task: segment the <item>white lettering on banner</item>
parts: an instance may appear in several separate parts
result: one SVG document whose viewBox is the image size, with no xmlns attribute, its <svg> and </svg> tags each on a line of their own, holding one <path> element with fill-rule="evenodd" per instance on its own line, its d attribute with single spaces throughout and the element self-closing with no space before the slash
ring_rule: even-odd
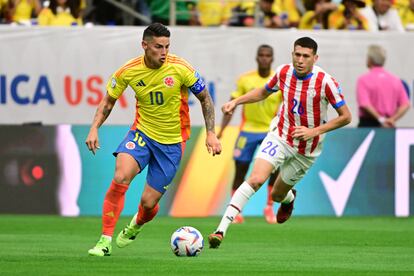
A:
<svg viewBox="0 0 414 276">
<path fill-rule="evenodd" d="M 375 135 L 375 131 L 373 129 L 368 135 L 363 142 L 359 147 L 345 167 L 336 181 L 323 171 L 319 171 L 319 175 L 334 209 L 336 216 L 342 216 L 344 210 L 350 194 L 362 165 L 371 143 Z"/>
<path fill-rule="evenodd" d="M 405 217 L 409 216 L 410 210 L 409 211 L 410 205 L 410 182 L 411 175 L 410 170 L 410 147 L 414 145 L 414 129 L 397 129 L 395 137 L 396 141 L 395 158 L 395 215 L 399 217 Z"/>
</svg>

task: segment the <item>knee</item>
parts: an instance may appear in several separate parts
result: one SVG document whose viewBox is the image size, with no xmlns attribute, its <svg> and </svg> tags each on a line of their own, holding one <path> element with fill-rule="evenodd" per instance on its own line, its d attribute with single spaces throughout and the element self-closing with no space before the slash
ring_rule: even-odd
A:
<svg viewBox="0 0 414 276">
<path fill-rule="evenodd" d="M 257 191 L 263 184 L 263 183 L 268 179 L 264 177 L 259 175 L 251 175 L 248 180 L 247 182 L 251 185 L 254 190 Z"/>
<path fill-rule="evenodd" d="M 126 175 L 126 174 L 121 171 L 118 171 L 118 169 L 115 173 L 114 177 L 114 181 L 117 183 L 122 184 L 130 184 L 131 180 L 131 178 Z"/>
<path fill-rule="evenodd" d="M 150 198 L 143 195 L 141 198 L 140 204 L 143 209 L 150 210 L 154 208 L 157 204 L 158 202 Z"/>
</svg>

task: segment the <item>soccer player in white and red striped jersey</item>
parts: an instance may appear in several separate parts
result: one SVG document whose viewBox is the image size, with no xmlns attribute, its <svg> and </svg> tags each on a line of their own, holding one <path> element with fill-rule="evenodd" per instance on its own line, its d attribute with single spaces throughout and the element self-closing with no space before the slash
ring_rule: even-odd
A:
<svg viewBox="0 0 414 276">
<path fill-rule="evenodd" d="M 262 185 L 273 171 L 280 168 L 280 172 L 272 191 L 272 197 L 274 201 L 281 203 L 277 215 L 277 223 L 283 223 L 289 219 L 292 213 L 296 192 L 293 188 L 305 175 L 321 152 L 321 143 L 326 132 L 345 126 L 351 122 L 351 114 L 345 102 L 339 86 L 335 79 L 315 64 L 318 59 L 317 51 L 318 45 L 314 40 L 308 37 L 302 37 L 295 41 L 292 56 L 292 64 L 286 64 L 278 67 L 275 74 L 264 87 L 258 88 L 223 105 L 222 110 L 225 114 L 233 112 L 237 105 L 260 101 L 266 98 L 273 92 L 282 93 L 283 102 L 278 114 L 272 121 L 269 132 L 263 141 L 255 158 L 255 162 L 250 176 L 237 190 L 233 195 L 216 231 L 209 235 L 210 248 L 218 248 L 222 241 L 230 224 L 236 215 L 240 212 L 251 197 Z M 338 116 L 331 120 L 327 121 L 327 110 L 329 104 L 336 110 Z"/>
</svg>

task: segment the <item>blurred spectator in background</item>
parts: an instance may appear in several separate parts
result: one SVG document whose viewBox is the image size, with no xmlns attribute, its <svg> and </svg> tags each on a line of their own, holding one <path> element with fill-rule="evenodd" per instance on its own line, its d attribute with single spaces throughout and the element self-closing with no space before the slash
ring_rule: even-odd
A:
<svg viewBox="0 0 414 276">
<path fill-rule="evenodd" d="M 282 18 L 286 17 L 287 19 L 288 24 L 286 24 L 290 27 L 298 27 L 301 15 L 299 9 L 303 9 L 304 13 L 304 9 L 302 0 L 275 0 L 273 6 L 274 8 L 277 12 Z"/>
<path fill-rule="evenodd" d="M 386 51 L 380 46 L 376 45 L 372 45 L 368 47 L 367 62 L 367 67 L 371 70 L 358 78 L 357 85 L 357 101 L 359 108 L 359 127 L 395 127 L 396 122 L 408 111 L 410 105 L 409 100 L 401 79 L 386 71 L 383 67 L 386 57 Z"/>
<path fill-rule="evenodd" d="M 366 18 L 360 13 L 359 8 L 365 7 L 365 2 L 362 0 L 342 0 L 342 5 L 339 6 L 337 10 L 331 13 L 328 20 L 329 29 L 352 30 L 368 30 L 368 23 Z"/>
<path fill-rule="evenodd" d="M 242 121 L 240 125 L 240 132 L 235 144 L 233 156 L 235 164 L 235 176 L 233 180 L 231 195 L 233 195 L 244 181 L 256 150 L 260 145 L 266 136 L 271 122 L 276 115 L 282 100 L 282 93 L 273 93 L 262 102 L 254 103 L 243 105 L 242 116 Z M 263 87 L 267 82 L 275 73 L 271 68 L 274 57 L 273 48 L 268 45 L 260 45 L 256 55 L 257 69 L 244 73 L 237 81 L 237 89 L 231 93 L 231 100 L 242 96 L 256 88 Z M 276 223 L 276 218 L 273 208 L 273 203 L 271 192 L 277 176 L 278 172 L 271 173 L 268 183 L 267 196 L 267 200 L 264 212 L 265 219 L 269 223 Z M 223 135 L 225 130 L 232 118 L 233 114 L 224 114 L 223 116 L 220 130 L 217 136 L 220 139 Z M 241 212 L 234 218 L 233 223 L 243 223 L 244 219 Z"/>
<path fill-rule="evenodd" d="M 329 0 L 304 0 L 304 4 L 307 11 L 305 13 L 302 17 L 299 24 L 299 29 L 315 29 L 313 30 L 322 29 L 328 29 L 328 20 L 330 13 L 337 9 L 337 5 Z"/>
<path fill-rule="evenodd" d="M 401 20 L 396 9 L 392 7 L 392 0 L 374 0 L 372 6 L 368 6 L 361 10 L 361 12 L 365 18 L 367 18 L 370 32 L 371 31 L 396 30 L 400 31 L 404 31 L 404 28 L 401 22 Z"/>
<path fill-rule="evenodd" d="M 8 18 L 12 22 L 23 24 L 30 24 L 32 17 L 37 17 L 41 10 L 42 6 L 39 0 L 9 0 L 6 9 Z"/>
<path fill-rule="evenodd" d="M 77 0 L 78 3 L 79 1 L 79 6 L 78 17 L 82 19 L 83 19 L 84 15 L 85 15 L 84 13 L 86 9 L 87 5 L 87 0 Z"/>
<path fill-rule="evenodd" d="M 231 18 L 229 20 L 229 25 L 232 26 L 254 26 L 255 22 L 254 18 L 255 12 L 255 2 L 253 1 L 239 1 L 239 3 L 233 8 L 231 12 L 232 12 Z"/>
<path fill-rule="evenodd" d="M 199 25 L 197 17 L 197 14 L 195 2 L 184 2 L 176 1 L 176 25 Z M 150 11 L 152 23 L 156 23 L 155 22 L 164 24 L 165 25 L 169 25 L 170 17 L 170 1 L 162 0 L 146 0 Z"/>
<path fill-rule="evenodd" d="M 405 5 L 400 6 L 398 10 L 399 10 L 399 15 L 401 19 L 403 25 L 406 30 L 414 31 L 414 0 L 409 0 L 409 2 Z"/>
<path fill-rule="evenodd" d="M 252 27 L 254 26 L 270 28 L 286 28 L 290 26 L 290 25 L 287 13 L 278 13 L 278 9 L 276 5 L 274 5 L 274 0 L 259 0 L 257 4 L 259 9 L 260 10 L 256 11 L 256 3 L 253 1 L 245 2 L 241 2 L 233 11 L 233 16 L 230 21 L 230 25 L 235 26 L 243 26 Z"/>
<path fill-rule="evenodd" d="M 289 23 L 287 14 L 278 14 L 274 7 L 274 0 L 259 0 L 259 8 L 261 13 L 258 19 L 258 25 L 263 27 L 270 28 L 285 28 L 289 26 Z"/>
<path fill-rule="evenodd" d="M 93 0 L 92 3 L 93 8 L 92 10 L 85 19 L 86 20 L 90 20 L 94 22 L 94 24 L 103 25 L 123 25 L 123 14 L 121 10 L 117 8 L 116 8 L 111 4 L 105 1 L 99 0 Z"/>
<path fill-rule="evenodd" d="M 237 5 L 237 1 L 216 0 L 218 1 L 204 0 L 199 0 L 197 5 L 198 15 L 199 21 L 202 26 L 213 26 L 228 25 L 232 14 L 232 9 Z"/>
<path fill-rule="evenodd" d="M 0 23 L 5 23 L 6 21 L 6 10 L 7 2 L 9 1 L 5 0 L 0 0 Z"/>
<path fill-rule="evenodd" d="M 38 24 L 42 26 L 66 26 L 83 25 L 82 20 L 79 16 L 80 6 L 80 0 L 50 0 L 49 8 L 44 8 L 40 13 L 38 17 Z"/>
</svg>

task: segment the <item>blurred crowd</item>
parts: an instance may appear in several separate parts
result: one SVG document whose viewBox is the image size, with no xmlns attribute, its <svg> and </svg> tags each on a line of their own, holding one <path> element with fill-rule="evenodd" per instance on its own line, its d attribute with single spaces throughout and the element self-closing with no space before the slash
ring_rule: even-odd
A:
<svg viewBox="0 0 414 276">
<path fill-rule="evenodd" d="M 230 26 L 276 28 L 322 29 L 380 31 L 385 30 L 414 30 L 414 0 L 257 0 L 253 1 L 249 0 L 137 0 L 0 0 L 0 22 L 4 24 L 25 25 L 60 26 L 91 25 L 146 25 L 152 22 L 158 22 L 168 25 L 211 26 Z"/>
</svg>

